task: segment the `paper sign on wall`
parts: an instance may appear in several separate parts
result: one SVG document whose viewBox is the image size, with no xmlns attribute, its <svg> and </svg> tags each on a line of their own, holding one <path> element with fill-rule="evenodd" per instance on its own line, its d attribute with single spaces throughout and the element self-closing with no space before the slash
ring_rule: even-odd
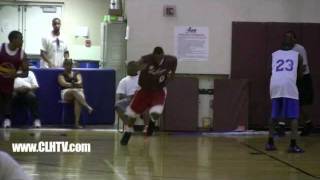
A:
<svg viewBox="0 0 320 180">
<path fill-rule="evenodd" d="M 200 61 L 204 61 L 208 60 L 209 46 L 209 32 L 208 27 L 202 27 L 182 26 L 179 26 L 175 27 L 175 51 L 176 55 L 179 60 L 189 60 Z"/>
<path fill-rule="evenodd" d="M 89 28 L 86 26 L 80 26 L 76 28 L 74 34 L 76 37 L 88 37 L 89 35 Z"/>
</svg>

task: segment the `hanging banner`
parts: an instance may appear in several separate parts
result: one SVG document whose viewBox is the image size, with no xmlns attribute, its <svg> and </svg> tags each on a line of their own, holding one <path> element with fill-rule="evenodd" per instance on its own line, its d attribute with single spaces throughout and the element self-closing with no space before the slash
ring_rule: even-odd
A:
<svg viewBox="0 0 320 180">
<path fill-rule="evenodd" d="M 207 61 L 208 59 L 209 47 L 209 32 L 208 27 L 202 27 L 182 26 L 178 26 L 176 27 L 175 28 L 175 53 L 178 59 L 181 60 L 202 61 Z"/>
</svg>

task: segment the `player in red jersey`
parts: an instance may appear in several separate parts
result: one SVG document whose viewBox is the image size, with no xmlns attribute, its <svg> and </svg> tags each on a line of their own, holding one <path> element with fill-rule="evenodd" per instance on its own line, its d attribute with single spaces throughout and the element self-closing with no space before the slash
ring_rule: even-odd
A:
<svg viewBox="0 0 320 180">
<path fill-rule="evenodd" d="M 153 53 L 143 56 L 138 62 L 141 71 L 140 72 L 139 81 L 138 81 L 140 88 L 135 94 L 130 104 L 126 110 L 126 114 L 129 118 L 129 128 L 125 130 L 125 132 L 121 140 L 121 145 L 127 145 L 133 131 L 132 127 L 138 114 L 141 114 L 148 109 L 149 110 L 150 120 L 147 132 L 147 135 L 152 135 L 153 131 L 154 131 L 155 121 L 159 120 L 163 110 L 167 93 L 166 86 L 170 79 L 174 78 L 175 73 L 177 65 L 177 58 L 173 56 L 169 55 L 165 55 L 163 49 L 160 47 L 155 47 Z"/>
<path fill-rule="evenodd" d="M 3 123 L 3 128 L 7 128 L 11 126 L 11 122 L 10 118 L 11 114 L 11 106 L 12 94 L 14 87 L 14 79 L 17 77 L 27 77 L 28 73 L 26 55 L 22 49 L 23 39 L 22 33 L 18 31 L 10 31 L 8 38 L 10 43 L 2 43 L 0 46 L 0 114 L 5 116 Z M 18 70 L 22 70 L 22 73 L 17 73 Z"/>
</svg>

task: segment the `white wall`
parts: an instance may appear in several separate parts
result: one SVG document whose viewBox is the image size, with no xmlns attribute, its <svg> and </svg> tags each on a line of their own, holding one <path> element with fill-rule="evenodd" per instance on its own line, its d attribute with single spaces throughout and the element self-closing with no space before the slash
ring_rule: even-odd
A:
<svg viewBox="0 0 320 180">
<path fill-rule="evenodd" d="M 221 0 L 126 0 L 126 7 L 128 23 L 130 27 L 130 38 L 127 45 L 127 55 L 128 59 L 137 59 L 142 55 L 151 52 L 154 46 L 158 45 L 163 46 L 166 53 L 170 54 L 174 54 L 174 26 L 205 26 L 209 27 L 209 57 L 208 61 L 202 62 L 179 62 L 177 70 L 178 73 L 205 74 L 230 74 L 231 50 L 231 43 L 232 21 L 287 22 L 320 22 L 320 17 L 319 13 L 320 1 L 316 0 Z M 177 11 L 177 17 L 164 17 L 162 13 L 164 4 L 176 5 Z"/>
<path fill-rule="evenodd" d="M 101 51 L 100 47 L 101 39 L 101 30 L 100 25 L 103 19 L 103 16 L 106 15 L 109 7 L 109 0 L 64 0 L 65 5 L 62 16 L 62 30 L 68 37 L 70 44 L 70 52 L 73 59 L 99 60 L 100 60 Z M 87 26 L 89 29 L 89 38 L 92 43 L 91 47 L 85 47 L 85 42 L 86 38 L 80 37 L 76 38 L 74 35 L 74 30 L 80 26 Z"/>
</svg>

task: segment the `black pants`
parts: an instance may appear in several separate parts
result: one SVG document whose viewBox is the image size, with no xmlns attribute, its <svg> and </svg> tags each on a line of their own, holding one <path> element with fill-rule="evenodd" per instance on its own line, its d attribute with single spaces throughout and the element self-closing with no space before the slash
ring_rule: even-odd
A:
<svg viewBox="0 0 320 180">
<path fill-rule="evenodd" d="M 39 117 L 38 107 L 38 103 L 36 95 L 32 91 L 22 92 L 18 92 L 14 91 L 12 97 L 12 104 L 15 110 L 16 109 L 19 107 L 25 107 L 29 109 L 30 109 L 31 114 L 33 118 L 34 119 L 38 119 Z"/>
<path fill-rule="evenodd" d="M 312 105 L 313 103 L 314 95 L 313 91 L 313 87 L 312 78 L 310 74 L 307 74 L 302 77 L 302 78 L 297 80 L 297 85 L 299 93 L 299 98 L 300 106 L 308 105 Z"/>
<path fill-rule="evenodd" d="M 1 116 L 5 116 L 5 118 L 11 118 L 11 114 L 12 98 L 12 94 L 8 93 L 7 93 L 0 92 L 0 114 Z"/>
</svg>

